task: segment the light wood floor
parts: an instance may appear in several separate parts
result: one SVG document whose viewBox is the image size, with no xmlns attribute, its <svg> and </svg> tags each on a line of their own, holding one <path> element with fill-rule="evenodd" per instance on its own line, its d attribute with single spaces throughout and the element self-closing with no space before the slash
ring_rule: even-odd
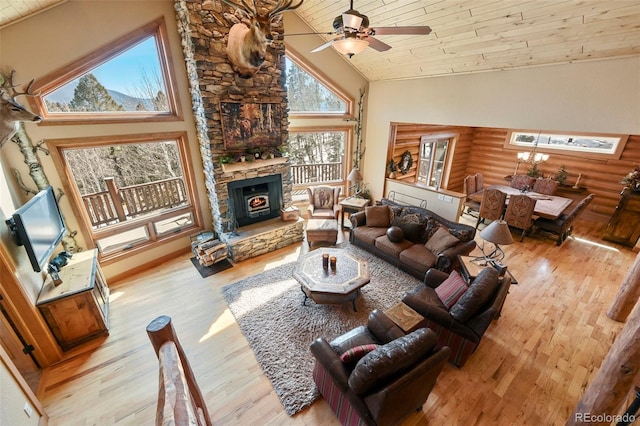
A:
<svg viewBox="0 0 640 426">
<path fill-rule="evenodd" d="M 630 249 L 599 240 L 604 225 L 582 221 L 577 225 L 579 239 L 569 239 L 560 248 L 551 240 L 539 236 L 504 247 L 508 266 L 520 283 L 511 287 L 500 319 L 489 328 L 480 346 L 461 370 L 447 364 L 423 409 L 406 420 L 405 425 L 560 425 L 565 423 L 623 324 L 612 321 L 606 315 L 623 278 L 636 256 Z M 111 332 L 107 338 L 96 340 L 68 353 L 64 361 L 44 371 L 39 394 L 53 425 L 150 425 L 154 423 L 158 383 L 157 362 L 145 331 L 146 325 L 158 315 L 170 315 L 208 403 L 214 424 L 231 425 L 283 424 L 320 425 L 338 424 L 332 412 L 322 399 L 295 417 L 287 416 L 222 297 L 220 288 L 226 284 L 296 259 L 307 244 L 302 243 L 237 264 L 231 269 L 203 280 L 192 265 L 187 255 L 111 286 Z"/>
</svg>

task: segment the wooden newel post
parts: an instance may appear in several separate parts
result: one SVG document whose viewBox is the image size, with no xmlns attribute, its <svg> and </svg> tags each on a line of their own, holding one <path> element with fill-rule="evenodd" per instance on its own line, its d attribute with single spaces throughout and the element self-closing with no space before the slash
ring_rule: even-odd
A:
<svg viewBox="0 0 640 426">
<path fill-rule="evenodd" d="M 612 421 L 609 416 L 615 416 L 622 412 L 622 405 L 629 393 L 640 380 L 640 307 L 637 307 L 632 313 L 624 327 L 614 342 L 602 364 L 600 369 L 593 379 L 571 416 L 567 421 L 567 425 L 610 425 Z"/>
<path fill-rule="evenodd" d="M 196 383 L 195 376 L 191 368 L 187 358 L 175 332 L 170 317 L 164 315 L 156 318 L 148 324 L 146 330 L 155 352 L 161 358 L 160 352 L 164 350 L 163 345 L 168 342 L 172 342 L 175 346 L 179 359 L 167 359 L 168 366 L 172 371 L 168 380 L 173 380 L 176 362 L 180 364 L 184 373 L 184 377 L 196 407 L 201 410 L 202 418 L 194 418 L 188 416 L 187 411 L 183 405 L 177 405 L 168 409 L 174 411 L 174 420 L 176 425 L 187 424 L 192 425 L 212 425 L 211 418 L 208 412 L 206 403 L 200 389 Z M 159 401 L 156 420 L 161 419 L 164 413 L 163 406 L 167 402 L 164 397 L 164 393 L 159 394 Z"/>
<path fill-rule="evenodd" d="M 640 255 L 639 253 L 632 266 L 628 272 L 617 294 L 614 302 L 607 313 L 607 316 L 615 321 L 624 322 L 637 303 L 640 297 Z"/>
</svg>

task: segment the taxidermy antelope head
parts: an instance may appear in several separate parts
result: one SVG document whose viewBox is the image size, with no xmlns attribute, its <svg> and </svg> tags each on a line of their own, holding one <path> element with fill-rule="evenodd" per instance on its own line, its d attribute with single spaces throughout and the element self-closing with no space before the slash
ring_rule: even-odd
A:
<svg viewBox="0 0 640 426">
<path fill-rule="evenodd" d="M 238 9 L 249 19 L 249 27 L 243 23 L 238 23 L 232 26 L 229 32 L 227 48 L 227 54 L 234 69 L 242 78 L 249 78 L 255 74 L 264 62 L 267 45 L 274 41 L 271 32 L 271 24 L 275 19 L 280 17 L 283 12 L 296 9 L 302 4 L 304 0 L 299 0 L 297 4 L 292 6 L 293 0 L 279 0 L 273 9 L 261 15 L 257 11 L 254 0 L 242 0 L 242 5 L 230 0 L 220 0 L 226 4 Z"/>
<path fill-rule="evenodd" d="M 16 101 L 16 97 L 21 95 L 34 96 L 30 91 L 35 79 L 29 83 L 25 92 L 18 92 L 14 89 L 18 86 L 13 81 L 15 70 L 12 70 L 9 77 L 4 73 L 0 72 L 0 77 L 2 80 L 0 83 L 0 149 L 17 131 L 17 123 L 28 121 L 39 122 L 43 119 L 39 116 L 30 112 L 26 108 Z"/>
</svg>

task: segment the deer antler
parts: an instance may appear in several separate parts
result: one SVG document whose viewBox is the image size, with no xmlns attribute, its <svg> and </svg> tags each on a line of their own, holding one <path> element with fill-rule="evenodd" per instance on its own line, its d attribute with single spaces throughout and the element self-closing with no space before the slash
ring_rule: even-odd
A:
<svg viewBox="0 0 640 426">
<path fill-rule="evenodd" d="M 30 92 L 35 81 L 35 78 L 30 81 L 25 92 L 19 92 L 14 89 L 20 85 L 18 84 L 14 84 L 15 69 L 12 69 L 8 78 L 5 73 L 0 72 L 3 79 L 1 87 L 3 94 L 11 98 L 12 102 L 18 103 L 16 99 L 17 97 L 22 95 L 35 96 L 38 94 Z M 8 92 L 11 91 L 11 93 Z"/>
<path fill-rule="evenodd" d="M 277 15 L 286 12 L 284 11 L 294 10 L 301 6 L 304 0 L 300 0 L 296 5 L 292 6 L 293 0 L 279 0 L 274 9 L 269 12 L 268 16 L 270 19 Z"/>
<path fill-rule="evenodd" d="M 258 16 L 254 1 L 252 0 L 250 4 L 247 0 L 241 0 L 242 4 L 240 4 L 234 1 L 228 0 L 220 0 L 221 2 L 233 7 L 237 8 L 246 13 L 251 17 L 255 17 Z"/>
</svg>

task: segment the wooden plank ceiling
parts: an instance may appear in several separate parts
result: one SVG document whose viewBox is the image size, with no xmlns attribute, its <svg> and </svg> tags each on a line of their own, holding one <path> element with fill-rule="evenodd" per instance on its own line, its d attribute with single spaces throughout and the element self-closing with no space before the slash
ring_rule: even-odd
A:
<svg viewBox="0 0 640 426">
<path fill-rule="evenodd" d="M 567 63 L 588 60 L 640 55 L 640 1 L 636 0 L 422 0 L 418 1 L 394 0 L 354 0 L 353 7 L 359 12 L 369 17 L 371 26 L 429 25 L 434 32 L 426 36 L 378 36 L 393 48 L 385 52 L 378 52 L 370 48 L 348 60 L 370 81 L 419 78 Z M 349 0 L 306 0 L 296 13 L 317 32 L 333 31 L 332 23 L 334 18 L 350 8 Z"/>
<path fill-rule="evenodd" d="M 370 48 L 348 60 L 370 81 L 418 78 L 490 71 L 640 55 L 640 0 L 390 0 L 354 0 L 353 8 L 368 16 L 371 26 L 429 25 L 434 31 L 428 36 L 379 36 L 379 39 L 393 47 L 386 52 L 378 52 Z M 302 6 L 295 12 L 317 32 L 333 32 L 332 22 L 334 18 L 350 8 L 350 0 L 305 0 Z M 38 12 L 62 3 L 67 0 L 0 0 L 0 28 Z"/>
</svg>

